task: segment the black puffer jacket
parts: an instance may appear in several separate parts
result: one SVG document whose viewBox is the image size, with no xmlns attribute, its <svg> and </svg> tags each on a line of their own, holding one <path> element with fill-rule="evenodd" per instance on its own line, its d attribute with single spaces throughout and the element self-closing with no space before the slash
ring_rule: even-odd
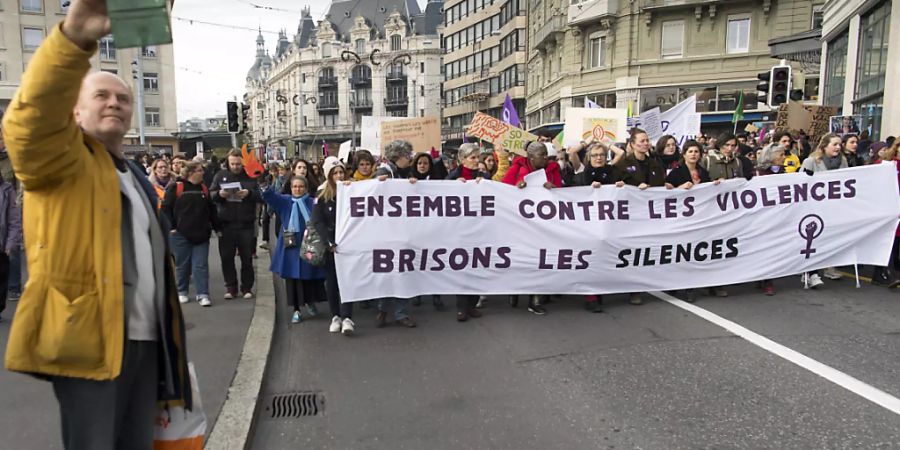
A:
<svg viewBox="0 0 900 450">
<path fill-rule="evenodd" d="M 256 217 L 256 205 L 262 201 L 257 182 L 242 171 L 238 174 L 234 174 L 227 170 L 222 170 L 215 175 L 210 191 L 213 200 L 217 206 L 219 222 L 224 227 L 252 228 Z M 249 195 L 239 202 L 226 200 L 219 195 L 222 184 L 240 182 L 241 188 L 249 191 Z"/>
<path fill-rule="evenodd" d="M 320 236 L 327 241 L 330 246 L 336 245 L 336 200 L 327 201 L 320 198 L 313 208 L 312 216 L 310 220 Z"/>
<path fill-rule="evenodd" d="M 170 185 L 166 190 L 162 206 L 162 212 L 169 220 L 175 230 L 193 244 L 200 244 L 209 240 L 211 231 L 219 230 L 218 219 L 215 206 L 209 193 L 202 184 L 198 185 L 189 182 L 179 181 Z M 182 196 L 177 196 L 177 187 L 180 182 L 183 186 Z"/>
</svg>

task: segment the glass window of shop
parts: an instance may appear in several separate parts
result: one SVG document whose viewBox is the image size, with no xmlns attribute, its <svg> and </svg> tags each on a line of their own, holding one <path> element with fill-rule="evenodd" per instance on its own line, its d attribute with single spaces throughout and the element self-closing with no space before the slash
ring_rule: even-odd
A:
<svg viewBox="0 0 900 450">
<path fill-rule="evenodd" d="M 846 74 L 846 67 L 848 48 L 848 32 L 838 37 L 828 43 L 826 54 L 826 65 L 825 70 L 826 82 L 824 94 L 824 105 L 841 107 L 843 103 L 844 89 Z"/>
<path fill-rule="evenodd" d="M 745 82 L 741 83 L 735 83 L 723 84 L 718 86 L 717 111 L 734 111 L 737 107 L 741 92 L 743 92 L 743 110 L 750 110 L 757 109 L 757 103 L 755 99 L 757 98 L 756 82 Z"/>
<path fill-rule="evenodd" d="M 874 7 L 861 18 L 860 42 L 859 47 L 859 58 L 857 62 L 857 76 L 854 100 L 854 112 L 867 118 L 867 122 L 873 125 L 873 138 L 879 138 L 880 134 L 884 88 L 887 67 L 888 45 L 890 32 L 891 2 L 883 1 L 878 5 Z"/>
<path fill-rule="evenodd" d="M 678 102 L 678 87 L 664 87 L 660 88 L 642 89 L 640 93 L 641 97 L 641 107 L 640 111 L 647 111 L 656 107 L 660 107 L 660 111 L 665 111 L 675 106 Z"/>
<path fill-rule="evenodd" d="M 679 88 L 679 94 L 678 101 L 680 102 L 692 96 L 696 96 L 696 112 L 711 112 L 716 111 L 717 87 L 713 85 L 714 86 L 692 86 Z"/>
</svg>

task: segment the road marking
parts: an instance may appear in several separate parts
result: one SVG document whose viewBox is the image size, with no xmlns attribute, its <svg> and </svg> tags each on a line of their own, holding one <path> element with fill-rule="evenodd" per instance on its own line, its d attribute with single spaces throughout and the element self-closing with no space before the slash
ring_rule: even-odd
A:
<svg viewBox="0 0 900 450">
<path fill-rule="evenodd" d="M 651 292 L 650 294 L 674 306 L 694 314 L 730 332 L 767 351 L 803 368 L 896 414 L 900 415 L 900 399 L 875 387 L 782 345 L 709 311 L 661 292 Z"/>
<path fill-rule="evenodd" d="M 838 273 L 848 278 L 855 279 L 855 275 L 853 274 L 842 271 L 839 270 Z M 860 274 L 859 279 L 868 283 L 872 283 L 872 279 L 861 275 Z"/>
</svg>

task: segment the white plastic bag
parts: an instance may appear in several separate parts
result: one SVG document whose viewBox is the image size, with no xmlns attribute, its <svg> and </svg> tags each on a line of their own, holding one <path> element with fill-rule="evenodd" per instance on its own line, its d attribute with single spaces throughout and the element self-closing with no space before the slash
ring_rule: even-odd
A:
<svg viewBox="0 0 900 450">
<path fill-rule="evenodd" d="M 160 408 L 155 419 L 154 442 L 154 450 L 202 450 L 206 432 L 207 422 L 201 399 L 196 375 L 193 363 L 189 363 L 188 367 L 192 389 L 193 403 L 193 409 L 188 411 L 181 407 Z"/>
</svg>

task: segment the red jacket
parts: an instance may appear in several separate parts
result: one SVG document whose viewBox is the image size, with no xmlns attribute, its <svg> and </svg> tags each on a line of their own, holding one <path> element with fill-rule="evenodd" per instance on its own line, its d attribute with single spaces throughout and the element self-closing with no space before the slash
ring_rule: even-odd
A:
<svg viewBox="0 0 900 450">
<path fill-rule="evenodd" d="M 509 169 L 501 182 L 512 185 L 515 185 L 524 180 L 525 176 L 534 171 L 534 169 L 527 158 L 520 156 L 515 156 Z M 547 181 L 552 183 L 557 188 L 562 187 L 562 181 L 559 164 L 555 161 L 549 161 L 544 169 L 546 173 Z"/>
</svg>

